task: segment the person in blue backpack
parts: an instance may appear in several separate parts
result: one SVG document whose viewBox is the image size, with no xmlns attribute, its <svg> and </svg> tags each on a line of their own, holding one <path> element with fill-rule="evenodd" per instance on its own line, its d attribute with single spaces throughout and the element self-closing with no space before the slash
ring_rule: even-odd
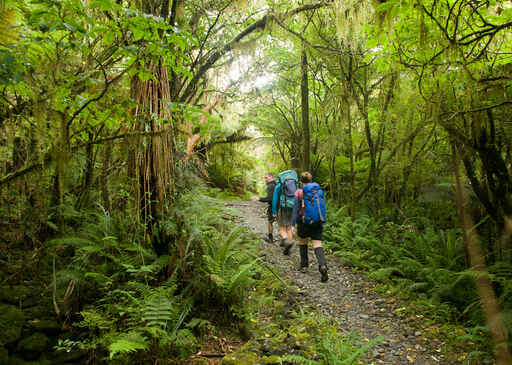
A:
<svg viewBox="0 0 512 365">
<path fill-rule="evenodd" d="M 293 244 L 292 216 L 295 203 L 295 193 L 298 188 L 298 178 L 297 173 L 293 170 L 286 170 L 277 175 L 277 184 L 274 190 L 272 205 L 272 212 L 274 216 L 278 218 L 278 223 L 281 240 L 281 246 L 285 248 L 283 251 L 284 255 L 289 255 Z"/>
<path fill-rule="evenodd" d="M 303 172 L 300 177 L 301 188 L 296 191 L 296 200 L 293 211 L 292 222 L 293 227 L 297 222 L 297 234 L 299 238 L 300 266 L 299 271 L 306 272 L 309 265 L 308 254 L 308 239 L 310 238 L 319 267 L 319 271 L 321 275 L 321 282 L 328 282 L 328 269 L 324 251 L 322 245 L 323 224 L 326 222 L 326 214 L 324 192 L 317 183 L 313 182 L 311 173 L 307 172 Z"/>
</svg>

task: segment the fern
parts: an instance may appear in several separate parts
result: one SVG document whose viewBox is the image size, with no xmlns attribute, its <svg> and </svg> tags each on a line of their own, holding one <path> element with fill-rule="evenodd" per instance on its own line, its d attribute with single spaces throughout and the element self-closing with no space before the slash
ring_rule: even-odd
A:
<svg viewBox="0 0 512 365">
<path fill-rule="evenodd" d="M 135 352 L 141 350 L 145 350 L 149 348 L 149 344 L 147 341 L 147 339 L 137 332 L 131 332 L 121 336 L 108 346 L 109 354 L 109 358 L 112 360 L 117 354 L 130 353 Z"/>
<path fill-rule="evenodd" d="M 370 277 L 378 281 L 383 281 L 388 279 L 393 275 L 404 276 L 404 275 L 399 268 L 393 267 L 385 267 L 387 268 L 382 268 L 369 274 Z"/>
<path fill-rule="evenodd" d="M 102 333 L 106 332 L 112 329 L 115 321 L 99 311 L 93 308 L 79 312 L 84 319 L 78 323 L 77 326 L 87 328 L 92 332 L 98 331 Z"/>
<path fill-rule="evenodd" d="M 175 322 L 176 318 L 176 311 L 168 297 L 159 293 L 158 293 L 148 298 L 147 298 L 144 304 L 141 309 L 142 315 L 142 320 L 150 327 L 159 327 L 165 329 L 169 323 Z"/>
</svg>

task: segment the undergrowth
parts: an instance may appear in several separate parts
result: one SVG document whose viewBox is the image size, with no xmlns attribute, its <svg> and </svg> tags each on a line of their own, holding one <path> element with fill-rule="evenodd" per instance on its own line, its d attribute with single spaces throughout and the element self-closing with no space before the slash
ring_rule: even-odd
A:
<svg viewBox="0 0 512 365">
<path fill-rule="evenodd" d="M 265 313 L 258 317 L 258 326 L 254 338 L 243 346 L 240 351 L 225 358 L 220 364 L 224 365 L 252 363 L 265 364 L 293 364 L 324 365 L 337 364 L 341 365 L 360 364 L 367 351 L 382 339 L 382 337 L 364 340 L 356 333 L 343 334 L 340 330 L 342 324 L 327 318 L 316 311 L 291 304 L 289 298 L 285 298 L 265 307 Z"/>
<path fill-rule="evenodd" d="M 233 228 L 234 214 L 219 201 L 203 195 L 197 190 L 183 195 L 172 210 L 168 219 L 161 223 L 152 237 L 152 241 L 168 238 L 169 242 L 158 242 L 159 247 L 166 247 L 164 254 L 157 256 L 151 248 L 155 243 L 145 241 L 142 234 L 126 234 L 122 227 L 127 223 L 106 214 L 91 213 L 75 233 L 48 241 L 45 246 L 51 251 L 55 261 L 53 277 L 53 299 L 60 316 L 74 328 L 74 336 L 58 342 L 57 350 L 81 349 L 89 352 L 89 363 L 146 363 L 173 359 L 180 363 L 198 349 L 197 337 L 207 328 L 214 332 L 216 324 L 224 326 L 230 323 L 233 331 L 243 334 L 258 301 L 249 295 L 262 285 L 266 287 L 275 279 L 260 263 L 255 251 L 256 236 L 240 226 Z"/>
<path fill-rule="evenodd" d="M 445 333 L 454 346 L 464 342 L 473 346 L 474 350 L 468 357 L 485 358 L 492 352 L 474 282 L 474 273 L 466 269 L 465 254 L 459 229 L 434 230 L 430 226 L 421 231 L 411 224 L 400 225 L 390 222 L 382 223 L 368 216 L 360 216 L 354 222 L 340 210 L 329 213 L 329 223 L 326 228 L 324 237 L 326 246 L 346 265 L 369 272 L 370 277 L 379 282 L 382 291 L 395 294 L 414 303 L 404 310 L 412 313 L 418 310 L 428 314 L 426 325 L 442 322 L 452 324 L 443 326 Z M 498 297 L 509 332 L 512 333 L 512 264 L 501 262 L 489 266 L 490 277 Z M 452 331 L 458 324 L 465 327 L 464 331 Z"/>
</svg>

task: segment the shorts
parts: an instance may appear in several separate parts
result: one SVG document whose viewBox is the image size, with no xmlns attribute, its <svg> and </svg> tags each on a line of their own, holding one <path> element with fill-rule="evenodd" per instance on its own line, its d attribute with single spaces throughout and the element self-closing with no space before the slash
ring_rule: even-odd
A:
<svg viewBox="0 0 512 365">
<path fill-rule="evenodd" d="M 291 208 L 281 208 L 279 209 L 278 218 L 278 224 L 280 227 L 285 226 L 291 226 L 292 221 L 293 209 Z"/>
<path fill-rule="evenodd" d="M 319 222 L 308 224 L 303 222 L 300 217 L 297 221 L 297 234 L 299 238 L 310 238 L 314 240 L 322 241 L 323 229 L 323 223 Z"/>
<path fill-rule="evenodd" d="M 268 206 L 267 209 L 266 214 L 267 212 L 267 218 L 269 223 L 273 223 L 275 220 L 275 218 L 272 212 L 272 206 Z"/>
</svg>

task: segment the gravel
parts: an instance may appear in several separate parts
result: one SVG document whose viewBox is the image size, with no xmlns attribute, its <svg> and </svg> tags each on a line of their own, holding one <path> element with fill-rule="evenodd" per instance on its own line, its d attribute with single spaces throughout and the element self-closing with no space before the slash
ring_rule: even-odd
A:
<svg viewBox="0 0 512 365">
<path fill-rule="evenodd" d="M 262 239 L 262 254 L 266 261 L 279 268 L 282 276 L 286 282 L 299 288 L 297 299 L 301 304 L 319 312 L 339 323 L 341 333 L 357 332 L 365 342 L 383 335 L 383 340 L 372 347 L 366 355 L 365 362 L 372 364 L 462 364 L 457 358 L 456 354 L 445 354 L 441 353 L 442 339 L 429 339 L 416 324 L 422 317 L 415 318 L 405 317 L 395 311 L 402 305 L 396 298 L 380 296 L 375 290 L 375 284 L 363 273 L 354 272 L 349 268 L 343 266 L 335 257 L 327 256 L 329 271 L 329 281 L 321 284 L 315 255 L 309 244 L 309 255 L 310 267 L 306 273 L 299 272 L 299 253 L 296 245 L 292 248 L 290 256 L 284 256 L 277 240 L 279 235 L 275 228 L 274 236 L 276 241 L 270 244 Z M 259 202 L 227 202 L 226 204 L 242 212 L 241 222 L 265 238 L 267 229 L 265 206 Z"/>
</svg>

